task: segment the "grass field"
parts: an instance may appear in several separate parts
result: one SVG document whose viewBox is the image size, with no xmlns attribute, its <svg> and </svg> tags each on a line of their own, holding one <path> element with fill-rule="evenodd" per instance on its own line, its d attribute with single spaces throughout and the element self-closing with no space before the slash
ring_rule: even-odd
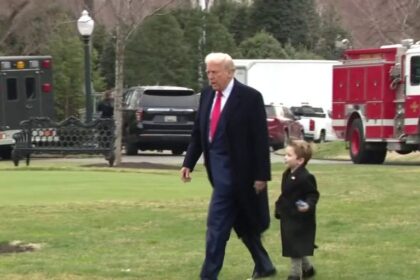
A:
<svg viewBox="0 0 420 280">
<path fill-rule="evenodd" d="M 146 170 L 96 169 L 62 165 L 40 165 L 29 168 L 23 167 L 13 168 L 10 163 L 0 162 L 0 243 L 16 240 L 41 244 L 41 249 L 35 252 L 0 254 L 0 279 L 197 279 L 204 253 L 205 219 L 210 192 L 205 173 L 201 167 L 193 174 L 193 181 L 189 184 L 180 183 L 177 170 Z M 317 177 L 321 197 L 318 210 L 317 250 L 314 259 L 318 272 L 316 279 L 379 279 L 384 280 L 417 279 L 420 274 L 420 225 L 419 220 L 420 202 L 420 169 L 415 166 L 381 165 L 350 165 L 314 164 L 309 167 Z M 241 242 L 232 234 L 227 250 L 224 267 L 220 276 L 221 280 L 240 280 L 248 278 L 252 269 L 251 259 Z M 279 272 L 273 279 L 286 279 L 290 262 L 281 256 L 278 221 L 273 219 L 271 227 L 264 235 L 264 242 Z M 284 166 L 277 163 L 273 168 L 273 180 L 270 184 L 270 199 L 271 207 L 279 191 L 279 178 Z"/>
</svg>

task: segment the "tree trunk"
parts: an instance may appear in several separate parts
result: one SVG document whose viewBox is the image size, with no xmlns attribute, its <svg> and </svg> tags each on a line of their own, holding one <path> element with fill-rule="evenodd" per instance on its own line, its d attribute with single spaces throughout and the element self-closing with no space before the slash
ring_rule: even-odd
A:
<svg viewBox="0 0 420 280">
<path fill-rule="evenodd" d="M 124 49 L 125 44 L 124 40 L 124 36 L 121 25 L 116 25 L 116 50 L 115 73 L 115 88 L 114 111 L 114 117 L 116 124 L 116 128 L 115 135 L 116 133 L 115 152 L 116 156 L 115 163 L 116 166 L 120 165 L 122 161 L 122 128 L 123 124 L 122 109 L 122 101 L 123 83 Z"/>
</svg>

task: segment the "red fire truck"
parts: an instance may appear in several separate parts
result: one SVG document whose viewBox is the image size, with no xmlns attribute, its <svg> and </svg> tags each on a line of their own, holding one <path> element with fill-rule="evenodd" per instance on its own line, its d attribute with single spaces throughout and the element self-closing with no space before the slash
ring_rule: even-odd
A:
<svg viewBox="0 0 420 280">
<path fill-rule="evenodd" d="M 338 137 L 346 141 L 352 161 L 358 164 L 368 163 L 379 164 L 385 160 L 387 150 L 393 151 L 404 154 L 420 150 L 420 42 L 414 44 L 412 39 L 403 40 L 401 44 L 385 46 L 373 49 L 354 49 L 346 51 L 343 64 L 334 66 L 333 73 L 333 126 Z"/>
<path fill-rule="evenodd" d="M 31 117 L 45 117 L 54 118 L 54 104 L 52 86 L 52 60 L 51 56 L 0 56 L 0 158 L 6 159 L 10 158 L 14 143 L 13 134 L 17 132 L 21 121 L 29 119 Z"/>
</svg>

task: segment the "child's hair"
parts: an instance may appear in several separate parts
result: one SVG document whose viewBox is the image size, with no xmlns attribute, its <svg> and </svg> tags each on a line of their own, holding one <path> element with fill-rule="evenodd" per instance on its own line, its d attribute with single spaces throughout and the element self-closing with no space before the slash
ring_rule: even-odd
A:
<svg viewBox="0 0 420 280">
<path fill-rule="evenodd" d="M 298 159 L 303 157 L 304 161 L 303 165 L 306 165 L 309 160 L 311 159 L 313 151 L 312 149 L 312 145 L 309 143 L 303 140 L 296 140 L 288 142 L 288 146 L 289 146 L 293 149 Z"/>
</svg>

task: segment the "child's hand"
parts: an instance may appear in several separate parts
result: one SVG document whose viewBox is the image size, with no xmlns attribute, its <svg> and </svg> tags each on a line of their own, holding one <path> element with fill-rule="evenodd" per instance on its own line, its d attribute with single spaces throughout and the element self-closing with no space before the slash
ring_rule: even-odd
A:
<svg viewBox="0 0 420 280">
<path fill-rule="evenodd" d="M 301 212 L 307 212 L 309 209 L 309 205 L 305 205 L 307 206 L 298 206 L 298 211 Z"/>
<path fill-rule="evenodd" d="M 297 202 L 296 200 L 296 205 L 299 212 L 307 212 L 309 209 L 309 204 L 302 200 L 298 200 Z"/>
</svg>

